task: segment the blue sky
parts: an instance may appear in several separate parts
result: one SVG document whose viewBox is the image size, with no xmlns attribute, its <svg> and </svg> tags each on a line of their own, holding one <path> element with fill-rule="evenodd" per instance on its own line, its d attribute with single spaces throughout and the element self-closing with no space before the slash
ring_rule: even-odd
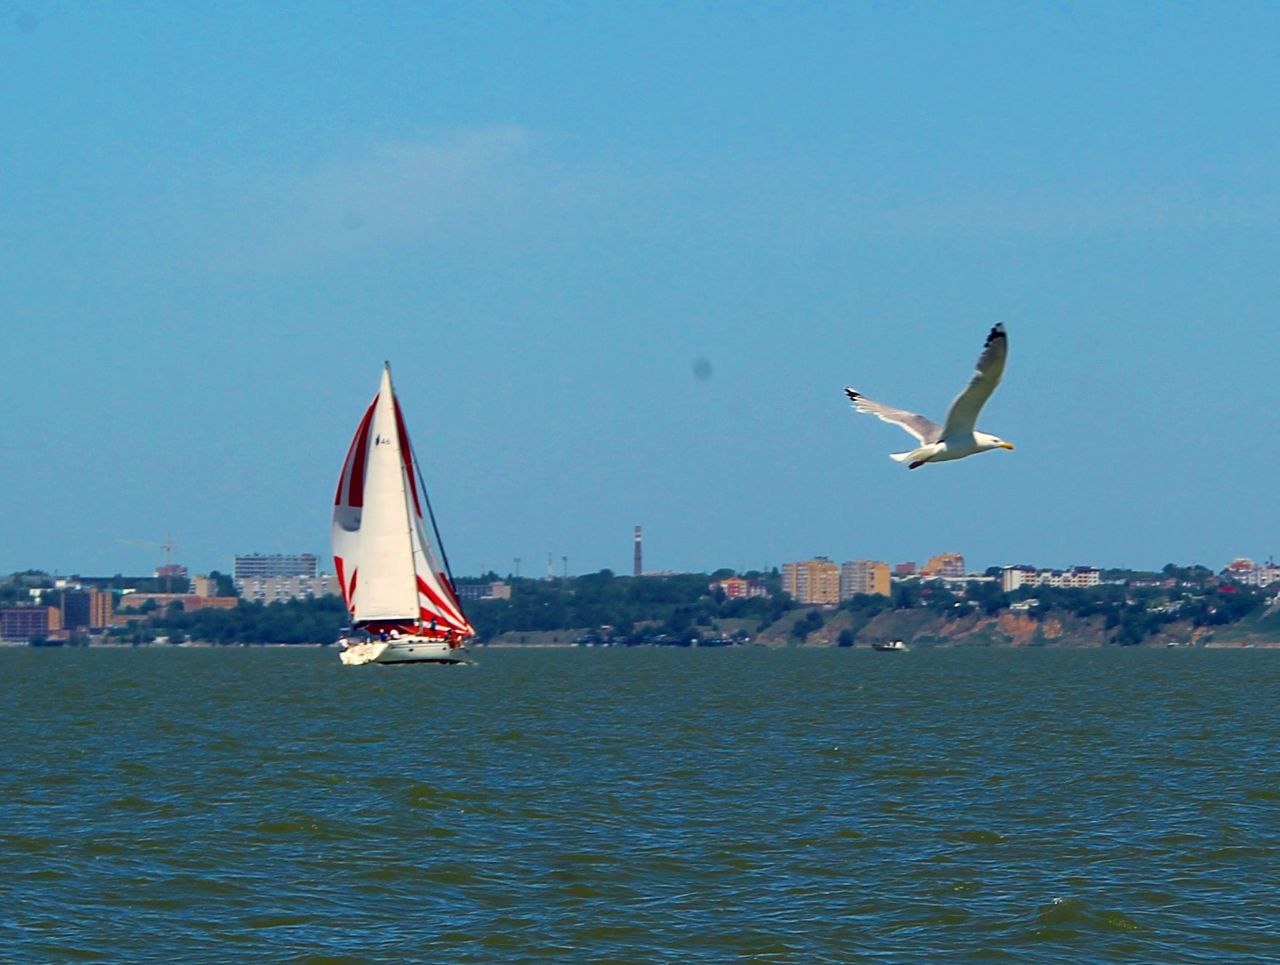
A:
<svg viewBox="0 0 1280 965">
<path fill-rule="evenodd" d="M 327 553 L 332 494 L 347 444 L 389 358 L 456 573 L 560 570 L 630 572 L 632 526 L 644 525 L 648 569 L 756 568 L 814 555 L 906 561 L 959 550 L 974 568 L 1011 563 L 1150 567 L 1280 553 L 1277 447 L 1280 225 L 1279 7 L 1267 4 L 676 4 L 0 3 L 0 321 L 5 335 L 0 374 L 0 573 L 31 566 L 64 573 L 149 573 L 167 536 L 191 570 L 228 569 L 236 552 Z M 1019 447 L 910 473 L 886 457 L 911 440 L 845 404 L 842 387 L 941 419 L 995 320 L 1009 328 L 1010 366 L 979 423 Z"/>
</svg>

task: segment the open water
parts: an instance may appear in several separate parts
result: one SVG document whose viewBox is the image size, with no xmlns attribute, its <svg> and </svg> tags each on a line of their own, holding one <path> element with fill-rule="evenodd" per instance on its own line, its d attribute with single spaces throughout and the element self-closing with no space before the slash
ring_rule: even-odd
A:
<svg viewBox="0 0 1280 965">
<path fill-rule="evenodd" d="M 1280 960 L 1280 756 L 1277 752 L 1280 651 L 915 651 L 905 654 L 804 650 L 480 650 L 473 668 L 342 668 L 332 649 L 0 650 L 0 958 L 6 961 L 553 962 L 1146 961 Z"/>
</svg>

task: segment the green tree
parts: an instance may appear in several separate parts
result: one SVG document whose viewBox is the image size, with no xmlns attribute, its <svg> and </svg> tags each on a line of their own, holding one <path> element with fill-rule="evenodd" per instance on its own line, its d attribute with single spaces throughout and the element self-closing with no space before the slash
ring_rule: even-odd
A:
<svg viewBox="0 0 1280 965">
<path fill-rule="evenodd" d="M 819 609 L 813 608 L 796 621 L 792 629 L 792 636 L 802 642 L 812 633 L 824 627 L 824 619 Z"/>
<path fill-rule="evenodd" d="M 1008 600 L 998 583 L 990 582 L 971 581 L 967 585 L 965 596 L 971 602 L 989 616 L 994 615 L 1008 606 Z"/>
<path fill-rule="evenodd" d="M 216 595 L 224 597 L 239 596 L 232 576 L 213 569 L 208 575 L 209 579 L 215 582 L 216 588 Z"/>
<path fill-rule="evenodd" d="M 901 581 L 892 584 L 891 591 L 892 604 L 895 609 L 910 609 L 920 605 L 921 595 L 921 588 L 919 583 L 914 581 Z"/>
</svg>

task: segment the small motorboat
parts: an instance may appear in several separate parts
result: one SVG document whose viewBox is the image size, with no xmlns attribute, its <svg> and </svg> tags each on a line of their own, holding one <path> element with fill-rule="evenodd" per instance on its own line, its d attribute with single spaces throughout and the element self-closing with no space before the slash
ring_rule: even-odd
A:
<svg viewBox="0 0 1280 965">
<path fill-rule="evenodd" d="M 881 641 L 873 644 L 873 649 L 880 651 L 906 651 L 909 649 L 901 639 L 893 639 L 895 640 Z"/>
</svg>

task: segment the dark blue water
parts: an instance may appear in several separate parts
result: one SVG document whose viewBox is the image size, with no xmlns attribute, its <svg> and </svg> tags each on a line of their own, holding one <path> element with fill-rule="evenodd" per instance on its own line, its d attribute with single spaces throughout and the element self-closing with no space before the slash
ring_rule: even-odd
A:
<svg viewBox="0 0 1280 965">
<path fill-rule="evenodd" d="M 1280 759 L 1277 750 L 1280 651 L 916 651 L 906 654 L 804 650 L 480 650 L 475 668 L 342 668 L 332 650 L 91 650 L 0 650 L 4 726 L 0 770 L 0 958 L 15 961 L 371 961 L 808 962 L 976 960 L 1264 961 L 1280 957 Z"/>
</svg>

